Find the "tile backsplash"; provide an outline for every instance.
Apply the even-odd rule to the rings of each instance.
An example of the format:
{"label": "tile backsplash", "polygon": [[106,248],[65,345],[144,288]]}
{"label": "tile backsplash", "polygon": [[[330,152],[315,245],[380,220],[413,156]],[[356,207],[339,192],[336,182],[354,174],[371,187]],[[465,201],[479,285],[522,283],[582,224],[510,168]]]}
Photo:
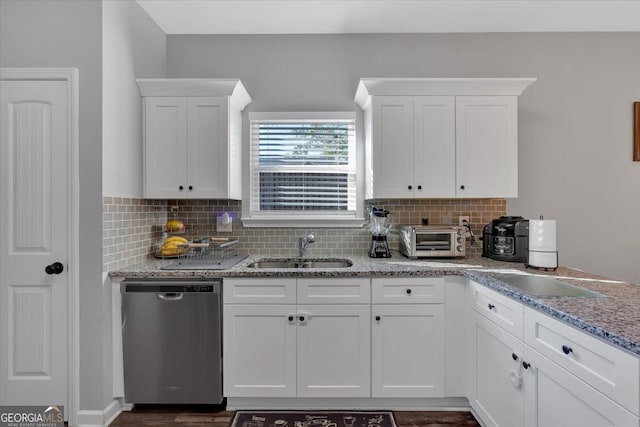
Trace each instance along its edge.
{"label": "tile backsplash", "polygon": [[[310,245],[307,251],[308,256],[346,256],[367,254],[372,237],[367,226],[360,228],[244,228],[240,221],[242,206],[240,201],[228,200],[152,200],[111,197],[103,197],[103,270],[107,271],[141,262],[149,257],[163,237],[163,228],[167,218],[175,217],[186,225],[185,238],[212,236],[233,236],[239,239],[239,253],[268,256],[297,256],[297,238],[313,232],[317,241]],[[506,199],[419,199],[415,200],[395,199],[365,201],[365,210],[372,206],[384,207],[390,211],[394,225],[420,224],[423,218],[429,218],[429,225],[457,225],[459,215],[469,215],[473,233],[477,236],[481,236],[483,225],[493,219],[506,214]],[[218,214],[225,211],[231,213],[234,221],[232,233],[216,233],[216,219]],[[392,232],[389,237],[391,249],[398,250],[397,233]],[[472,253],[479,253],[480,247],[472,248]]]}
{"label": "tile backsplash", "polygon": [[155,246],[162,237],[163,229],[167,216],[167,200],[152,200],[132,198],[108,197],[103,197],[103,271],[109,271],[142,262],[149,257]]}

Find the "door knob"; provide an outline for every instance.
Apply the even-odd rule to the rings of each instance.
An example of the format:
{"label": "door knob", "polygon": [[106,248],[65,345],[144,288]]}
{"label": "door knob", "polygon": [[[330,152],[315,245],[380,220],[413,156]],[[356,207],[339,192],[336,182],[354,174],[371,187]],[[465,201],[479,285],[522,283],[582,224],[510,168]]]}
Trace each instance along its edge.
{"label": "door knob", "polygon": [[54,262],[54,263],[45,267],[45,272],[50,275],[57,274],[55,275],[62,273],[64,269],[64,267],[62,263],[58,262]]}

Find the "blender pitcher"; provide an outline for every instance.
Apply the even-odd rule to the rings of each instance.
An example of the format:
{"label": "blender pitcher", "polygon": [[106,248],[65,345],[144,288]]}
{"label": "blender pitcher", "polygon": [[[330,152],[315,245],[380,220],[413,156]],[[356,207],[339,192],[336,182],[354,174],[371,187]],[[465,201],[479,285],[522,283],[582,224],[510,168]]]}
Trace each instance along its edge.
{"label": "blender pitcher", "polygon": [[387,239],[387,235],[392,225],[388,210],[373,206],[370,211],[370,230],[372,234],[372,243],[369,256],[373,258],[390,258],[391,255]]}

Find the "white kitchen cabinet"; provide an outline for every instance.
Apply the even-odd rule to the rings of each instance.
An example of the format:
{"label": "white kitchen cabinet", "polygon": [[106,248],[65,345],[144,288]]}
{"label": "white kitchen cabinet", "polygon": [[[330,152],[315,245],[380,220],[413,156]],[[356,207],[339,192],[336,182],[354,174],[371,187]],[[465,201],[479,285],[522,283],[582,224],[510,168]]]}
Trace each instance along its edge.
{"label": "white kitchen cabinet", "polygon": [[467,198],[518,197],[518,189],[517,100],[516,96],[456,96],[456,197]]}
{"label": "white kitchen cabinet", "polygon": [[298,305],[297,310],[298,317],[297,330],[297,397],[370,397],[370,305]]}
{"label": "white kitchen cabinet", "polygon": [[223,310],[223,392],[225,396],[242,397],[296,397],[296,332],[297,322],[295,305],[225,304]]}
{"label": "white kitchen cabinet", "polygon": [[526,307],[524,311],[525,343],[549,360],[591,386],[638,416],[640,409],[640,389],[638,379],[640,375],[640,363],[639,359],[581,331],[530,308]]}
{"label": "white kitchen cabinet", "polygon": [[454,97],[377,96],[372,99],[371,137],[366,141],[367,180],[371,185],[367,186],[367,198],[396,198],[455,197],[455,144]]}
{"label": "white kitchen cabinet", "polygon": [[469,324],[468,397],[471,407],[487,426],[523,425],[527,427],[584,426],[639,426],[638,412],[638,359],[561,322],[508,298],[473,281],[469,281],[470,320]]}
{"label": "white kitchen cabinet", "polygon": [[543,427],[566,426],[595,427],[609,426],[626,427],[639,426],[639,418],[573,375],[526,345],[524,357],[529,367],[524,371],[525,393],[525,427]]}
{"label": "white kitchen cabinet", "polygon": [[524,351],[524,343],[476,311],[471,310],[470,317],[469,346],[468,397],[470,405],[476,413],[484,421],[483,425],[509,427],[523,425],[525,401],[524,390],[525,384],[520,379],[523,369],[521,364]]}
{"label": "white kitchen cabinet", "polygon": [[138,85],[144,98],[144,171],[143,175],[144,197],[149,198],[203,198],[241,199],[241,176],[242,110],[251,100],[240,80],[192,79],[137,79]]}
{"label": "white kitchen cabinet", "polygon": [[372,309],[372,346],[371,350],[372,366],[372,397],[444,397],[445,369],[444,304],[421,304],[393,305],[373,304]]}
{"label": "white kitchen cabinet", "polygon": [[[224,279],[224,323],[223,358],[224,395],[228,397],[370,397],[370,306],[369,279],[361,278],[312,279],[278,278],[253,279],[241,278]],[[319,301],[324,304],[310,304],[309,301]]]}
{"label": "white kitchen cabinet", "polygon": [[444,277],[408,278],[371,278],[372,296],[372,344],[371,353],[372,397],[408,398],[431,397],[443,397],[445,388],[445,344]]}
{"label": "white kitchen cabinet", "polygon": [[361,79],[354,99],[364,111],[366,179],[366,198],[464,198],[517,197],[517,96],[536,79],[462,79],[448,78],[390,79]]}

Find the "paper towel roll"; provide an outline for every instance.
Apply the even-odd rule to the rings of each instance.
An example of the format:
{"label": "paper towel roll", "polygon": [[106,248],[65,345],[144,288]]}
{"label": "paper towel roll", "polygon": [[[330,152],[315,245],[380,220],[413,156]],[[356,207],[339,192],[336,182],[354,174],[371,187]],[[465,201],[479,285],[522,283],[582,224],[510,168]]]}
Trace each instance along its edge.
{"label": "paper towel roll", "polygon": [[556,220],[529,220],[529,251],[535,251],[552,252],[557,250],[556,241]]}

